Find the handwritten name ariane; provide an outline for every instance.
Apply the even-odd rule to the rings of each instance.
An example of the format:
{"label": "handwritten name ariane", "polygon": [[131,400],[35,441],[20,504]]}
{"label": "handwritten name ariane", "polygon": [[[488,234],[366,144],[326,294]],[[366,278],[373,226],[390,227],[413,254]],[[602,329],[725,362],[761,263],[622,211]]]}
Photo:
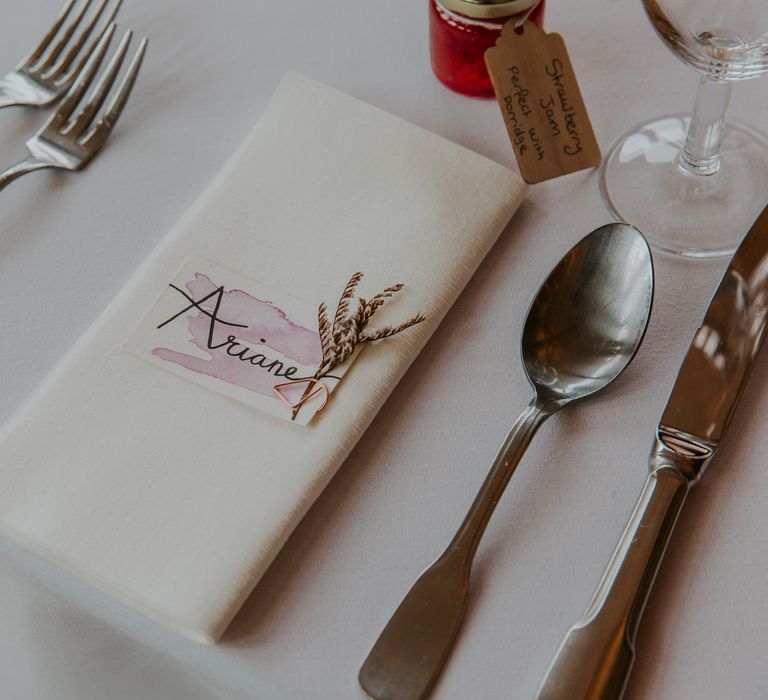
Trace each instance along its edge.
{"label": "handwritten name ariane", "polygon": [[[199,300],[194,300],[183,290],[173,284],[169,285],[181,294],[190,303],[157,326],[159,329],[185,314],[192,309],[196,309],[210,318],[206,345],[209,350],[223,350],[228,356],[262,369],[276,376],[294,380],[299,368],[292,365],[287,366],[281,361],[277,359],[270,360],[266,355],[239,341],[234,334],[229,334],[224,342],[214,343],[214,338],[217,324],[233,327],[247,328],[247,325],[223,321],[218,315],[225,288],[221,286]],[[210,312],[201,306],[202,304],[215,297],[214,310]]]}

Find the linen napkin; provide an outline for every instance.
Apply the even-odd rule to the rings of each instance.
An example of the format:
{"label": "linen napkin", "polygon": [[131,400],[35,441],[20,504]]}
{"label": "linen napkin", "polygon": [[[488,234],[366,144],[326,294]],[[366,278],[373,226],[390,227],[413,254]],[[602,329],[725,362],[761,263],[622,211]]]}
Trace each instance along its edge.
{"label": "linen napkin", "polygon": [[[163,240],[110,305],[0,433],[0,531],[193,640],[216,642],[292,531],[355,444],[507,224],[525,193],[519,176],[500,165],[333,89],[289,72],[246,142],[202,197]],[[195,319],[211,320],[218,275],[232,276],[226,294],[240,294],[250,283],[317,308],[320,300],[332,307],[351,274],[364,271],[359,293],[373,294],[398,281],[406,284],[381,310],[381,322],[390,323],[422,311],[427,320],[394,337],[366,345],[334,390],[327,407],[305,426],[264,412],[247,400],[254,391],[197,366],[213,356],[194,335]],[[162,328],[187,336],[183,348],[153,348],[150,357],[141,357],[143,327],[155,331],[163,304],[176,304],[180,312],[210,289],[214,296]],[[277,318],[279,306],[268,300],[259,308]],[[307,319],[291,329],[316,333]],[[193,272],[186,287],[171,282]],[[229,337],[241,343],[241,323]]]}

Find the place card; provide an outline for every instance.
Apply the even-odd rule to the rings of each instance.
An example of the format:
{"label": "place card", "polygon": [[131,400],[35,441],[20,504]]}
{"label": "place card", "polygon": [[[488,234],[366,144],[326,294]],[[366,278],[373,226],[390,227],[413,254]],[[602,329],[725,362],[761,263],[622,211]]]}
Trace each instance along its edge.
{"label": "place card", "polygon": [[545,32],[530,21],[517,28],[515,20],[511,20],[503,28],[500,38],[484,55],[497,98],[523,179],[529,183],[535,183],[598,165],[601,155],[563,39],[559,34]]}
{"label": "place card", "polygon": [[[270,288],[204,258],[196,256],[189,259],[174,277],[124,346],[128,352],[156,366],[206,388],[251,406],[276,417],[307,425],[323,406],[328,395],[325,391],[301,397],[305,390],[323,359],[321,340],[317,325],[317,307]],[[323,384],[330,394],[353,361],[352,357],[323,378]],[[294,411],[289,403],[301,400],[302,410]]]}

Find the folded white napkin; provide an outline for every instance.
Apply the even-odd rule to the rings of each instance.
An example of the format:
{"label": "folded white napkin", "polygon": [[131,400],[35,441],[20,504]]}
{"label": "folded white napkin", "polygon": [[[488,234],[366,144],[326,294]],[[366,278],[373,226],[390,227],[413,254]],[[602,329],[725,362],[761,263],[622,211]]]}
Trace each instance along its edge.
{"label": "folded white napkin", "polygon": [[[196,640],[215,643],[294,528],[353,447],[509,221],[525,190],[522,181],[510,170],[355,99],[294,74],[287,75],[258,125],[218,179],[173,229],[107,309],[0,434],[0,531],[166,625]],[[213,261],[211,276],[224,269],[312,305],[326,300],[332,308],[352,272],[365,272],[359,293],[371,295],[398,281],[407,284],[377,315],[377,326],[424,312],[428,320],[396,336],[365,347],[335,390],[327,407],[306,427],[270,415],[239,399],[201,384],[199,372],[188,377],[136,356],[130,340],[189,261]],[[186,331],[180,319],[174,332]],[[188,341],[191,354],[201,353]]]}

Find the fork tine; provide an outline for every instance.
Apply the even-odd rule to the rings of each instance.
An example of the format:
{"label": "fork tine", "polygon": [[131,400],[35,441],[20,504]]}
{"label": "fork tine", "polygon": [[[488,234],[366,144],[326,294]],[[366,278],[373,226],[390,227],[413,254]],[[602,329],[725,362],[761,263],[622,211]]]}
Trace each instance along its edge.
{"label": "fork tine", "polygon": [[41,73],[51,68],[69,41],[84,17],[93,0],[83,0],[74,17],[70,23],[65,27],[62,35],[59,39],[48,52],[46,56],[37,64],[31,67],[31,70]]}
{"label": "fork tine", "polygon": [[[45,80],[51,80],[59,78],[68,70],[92,33],[110,0],[101,0],[91,18],[74,43],[56,63],[41,76]],[[83,66],[108,26],[113,20],[122,0],[117,0],[116,4],[103,24],[95,39],[89,46],[75,70],[71,71],[61,82],[62,85],[72,80]]]}
{"label": "fork tine", "polygon": [[132,36],[132,31],[128,30],[123,36],[118,47],[103,74],[92,91],[85,106],[81,109],[74,120],[61,131],[65,134],[70,133],[76,136],[82,134],[91,122],[106,98],[114,82],[122,64]]}
{"label": "fork tine", "polygon": [[45,125],[41,131],[46,131],[52,128],[59,131],[82,98],[85,92],[90,85],[103,59],[115,30],[116,24],[112,22],[100,40],[95,50],[90,56],[86,65],[67,93],[64,99]]}
{"label": "fork tine", "polygon": [[76,0],[67,0],[61,9],[53,25],[29,56],[28,56],[19,64],[18,69],[28,67],[38,61],[50,43],[56,35],[68,16]]}
{"label": "fork tine", "polygon": [[99,148],[110,134],[122,113],[137,78],[149,40],[145,36],[141,41],[137,50],[134,55],[130,65],[105,113],[96,124],[80,142],[84,145]]}

